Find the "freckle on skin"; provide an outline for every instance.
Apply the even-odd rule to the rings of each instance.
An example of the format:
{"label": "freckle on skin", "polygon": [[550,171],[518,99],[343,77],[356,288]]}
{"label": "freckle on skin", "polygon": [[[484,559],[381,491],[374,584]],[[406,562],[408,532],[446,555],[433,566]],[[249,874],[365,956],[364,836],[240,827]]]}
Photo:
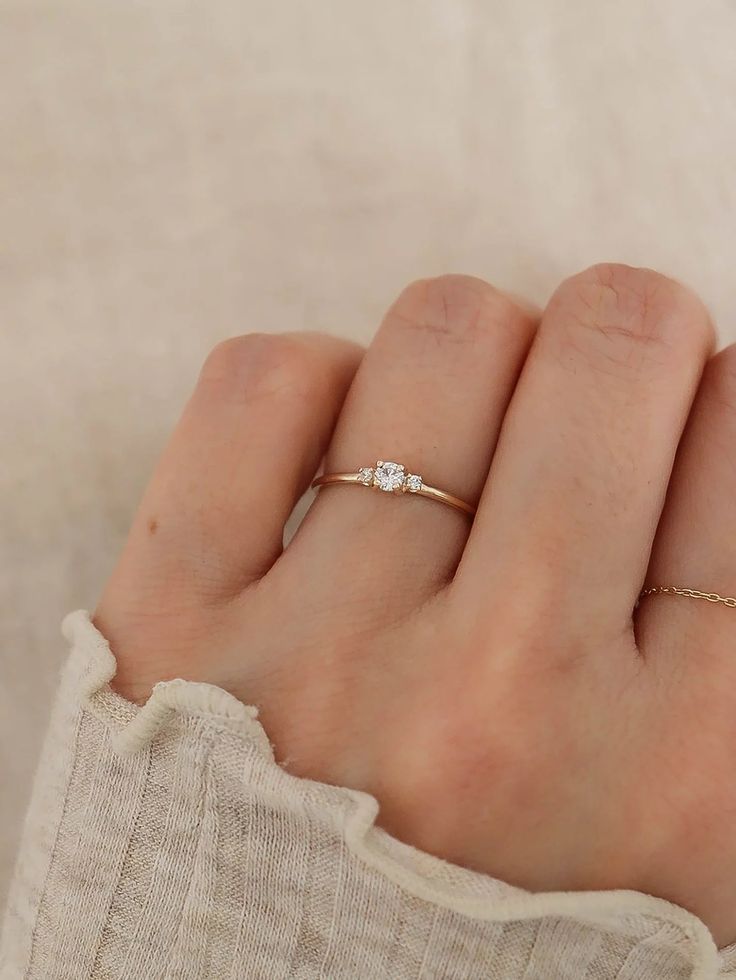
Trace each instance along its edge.
{"label": "freckle on skin", "polygon": [[148,523],[148,529],[150,534],[153,535],[155,534],[158,528],[158,522],[155,518],[151,518]]}

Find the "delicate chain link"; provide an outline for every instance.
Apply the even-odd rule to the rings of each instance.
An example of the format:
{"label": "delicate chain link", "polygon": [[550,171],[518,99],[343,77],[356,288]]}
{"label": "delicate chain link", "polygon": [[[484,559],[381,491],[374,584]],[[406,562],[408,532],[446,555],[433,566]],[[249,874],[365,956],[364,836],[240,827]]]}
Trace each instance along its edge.
{"label": "delicate chain link", "polygon": [[694,589],[680,588],[672,586],[658,586],[646,589],[642,591],[639,597],[639,601],[648,596],[660,594],[674,595],[700,599],[714,603],[721,603],[730,607],[736,608],[736,597],[723,597],[715,593],[708,593]]}

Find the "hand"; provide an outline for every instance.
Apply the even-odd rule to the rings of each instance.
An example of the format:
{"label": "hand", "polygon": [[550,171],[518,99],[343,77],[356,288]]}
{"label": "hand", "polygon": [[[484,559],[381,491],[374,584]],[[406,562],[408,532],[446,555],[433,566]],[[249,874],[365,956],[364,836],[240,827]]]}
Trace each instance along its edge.
{"label": "hand", "polygon": [[[363,359],[354,345],[319,335],[246,336],[218,345],[205,364],[196,390],[148,488],[118,566],[94,615],[119,659],[118,691],[141,702],[156,681],[177,676],[211,682],[256,705],[281,762],[297,775],[360,789],[377,796],[383,828],[419,848],[531,890],[633,888],[671,900],[702,916],[721,945],[736,939],[736,862],[734,752],[736,741],[736,610],[690,598],[659,596],[636,601],[644,582],[732,594],[736,588],[736,348],[709,360],[714,336],[704,306],[685,288],[648,270],[603,264],[562,283],[540,319],[480,280],[454,276],[414,283],[397,300]],[[475,522],[434,501],[351,486],[324,488],[283,554],[283,525],[326,451],[326,471],[355,470],[380,458],[401,461],[431,484],[479,505]]]}

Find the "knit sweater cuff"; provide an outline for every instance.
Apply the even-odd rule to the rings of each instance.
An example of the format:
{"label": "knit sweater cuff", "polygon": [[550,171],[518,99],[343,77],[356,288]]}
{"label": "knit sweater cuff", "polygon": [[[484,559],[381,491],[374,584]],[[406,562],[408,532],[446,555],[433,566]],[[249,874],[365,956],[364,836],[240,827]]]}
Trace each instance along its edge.
{"label": "knit sweater cuff", "polygon": [[705,925],[690,913],[662,900],[636,892],[530,893],[449,863],[400,842],[375,825],[378,803],[370,794],[295,777],[278,765],[256,711],[217,687],[176,680],[157,685],[144,708],[127,703],[109,688],[117,666],[108,645],[82,609],[65,617],[63,631],[71,645],[34,790],[7,911],[0,956],[0,978],[182,980],[236,978],[329,978],[335,980],[438,978],[677,980],[736,977],[735,950],[718,952]]}

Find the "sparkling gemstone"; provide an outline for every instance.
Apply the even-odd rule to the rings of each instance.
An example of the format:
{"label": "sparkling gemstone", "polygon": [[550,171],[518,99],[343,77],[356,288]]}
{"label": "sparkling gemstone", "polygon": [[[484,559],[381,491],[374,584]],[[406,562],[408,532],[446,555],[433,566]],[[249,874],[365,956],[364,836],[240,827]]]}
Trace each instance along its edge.
{"label": "sparkling gemstone", "polygon": [[405,477],[405,471],[403,465],[393,462],[379,462],[375,470],[374,479],[375,485],[387,492],[393,492],[400,489],[403,485]]}
{"label": "sparkling gemstone", "polygon": [[373,483],[374,471],[372,467],[361,467],[358,472],[358,477],[361,482],[366,485],[369,486]]}
{"label": "sparkling gemstone", "polygon": [[405,484],[407,491],[415,492],[421,489],[422,485],[422,479],[420,475],[414,474],[409,474],[406,478]]}

